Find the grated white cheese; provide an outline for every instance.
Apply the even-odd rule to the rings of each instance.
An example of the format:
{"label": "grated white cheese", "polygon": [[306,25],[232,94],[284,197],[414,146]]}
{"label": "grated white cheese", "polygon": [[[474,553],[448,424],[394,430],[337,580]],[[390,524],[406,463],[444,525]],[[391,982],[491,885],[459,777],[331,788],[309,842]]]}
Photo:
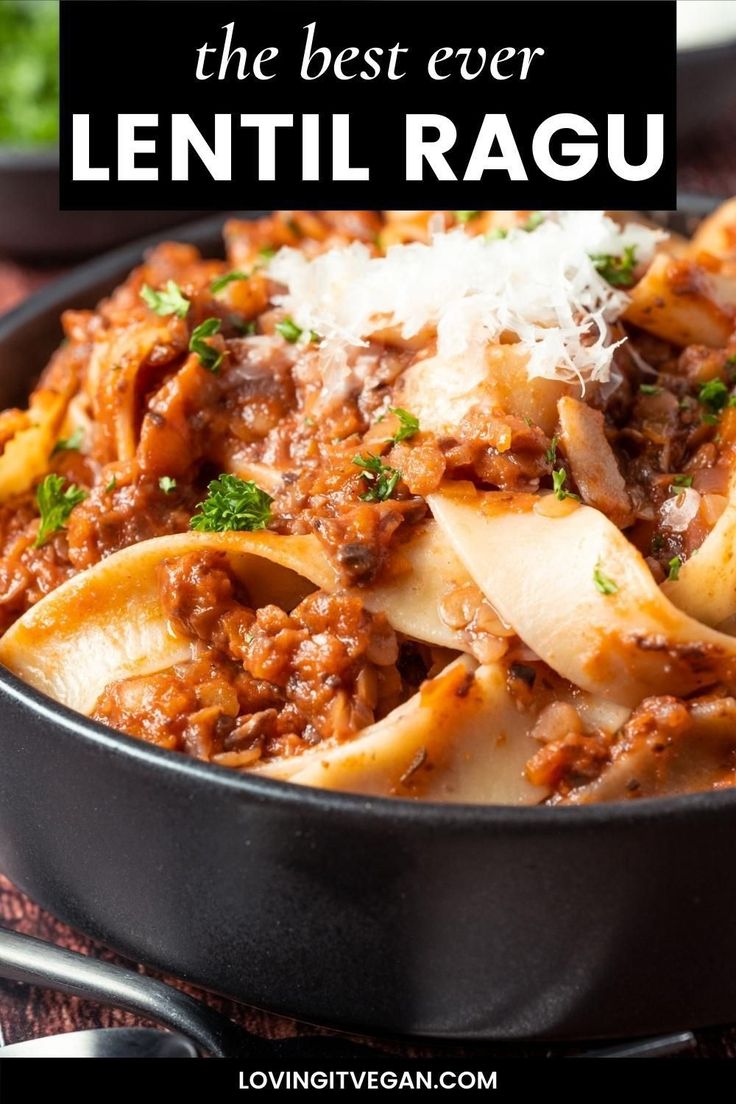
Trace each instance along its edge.
{"label": "grated white cheese", "polygon": [[626,294],[610,286],[596,270],[590,256],[601,254],[621,255],[626,246],[635,246],[637,264],[649,262],[662,233],[634,223],[621,228],[601,212],[547,212],[544,222],[532,233],[513,228],[505,238],[489,240],[481,236],[470,237],[463,229],[434,233],[429,244],[414,242],[390,247],[385,257],[373,257],[367,247],[358,242],[308,259],[299,251],[283,247],[269,264],[269,275],[288,289],[275,299],[305,332],[315,331],[323,337],[320,354],[325,387],[334,394],[349,377],[348,349],[366,345],[372,333],[394,327],[405,341],[428,329],[436,331],[438,356],[454,357],[477,352],[503,335],[514,334],[528,356],[528,376],[568,381],[608,381],[615,345],[611,343],[608,324],[622,314],[628,300]]}

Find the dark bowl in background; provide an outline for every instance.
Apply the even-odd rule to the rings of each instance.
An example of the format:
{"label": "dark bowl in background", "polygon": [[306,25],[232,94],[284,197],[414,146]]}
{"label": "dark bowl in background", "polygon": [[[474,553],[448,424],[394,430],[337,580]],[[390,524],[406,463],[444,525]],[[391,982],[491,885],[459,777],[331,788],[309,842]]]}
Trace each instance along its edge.
{"label": "dark bowl in background", "polygon": [[204,213],[195,211],[59,211],[59,161],[57,148],[40,147],[16,148],[0,146],[0,254],[25,262],[67,263],[100,253],[154,231],[179,224]]}
{"label": "dark bowl in background", "polygon": [[692,142],[727,116],[736,117],[736,40],[717,45],[677,51],[677,132],[678,142]]}

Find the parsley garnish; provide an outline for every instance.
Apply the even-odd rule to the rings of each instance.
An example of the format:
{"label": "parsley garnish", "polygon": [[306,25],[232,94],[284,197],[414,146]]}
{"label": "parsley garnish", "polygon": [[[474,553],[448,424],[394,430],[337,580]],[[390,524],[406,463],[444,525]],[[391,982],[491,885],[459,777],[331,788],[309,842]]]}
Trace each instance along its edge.
{"label": "parsley garnish", "polygon": [[177,485],[177,482],[175,478],[167,476],[161,476],[158,482],[160,489],[167,495],[173,492]]}
{"label": "parsley garnish", "polygon": [[479,211],[454,211],[453,213],[457,221],[462,224],[466,224],[478,217],[482,213]]}
{"label": "parsley garnish", "polygon": [[652,396],[660,394],[663,390],[660,386],[649,384],[640,384],[639,390],[642,394]]}
{"label": "parsley garnish", "polygon": [[62,438],[57,441],[52,451],[52,454],[62,451],[77,451],[81,448],[84,438],[84,432],[82,427],[78,427],[68,438]]}
{"label": "parsley garnish", "polygon": [[687,488],[692,487],[694,476],[691,474],[679,474],[674,476],[670,488],[671,493],[678,493],[683,488]]}
{"label": "parsley garnish", "polygon": [[728,388],[722,380],[716,378],[703,383],[700,387],[698,394],[698,401],[712,414],[716,414],[722,410],[727,404],[729,400],[729,395]]}
{"label": "parsley garnish", "polygon": [[419,431],[420,427],[418,418],[409,412],[402,408],[390,408],[389,412],[397,417],[401,426],[391,439],[393,443],[397,444],[412,437]]}
{"label": "parsley garnish", "polygon": [[204,339],[220,332],[221,320],[213,317],[205,320],[193,330],[189,344],[189,350],[197,355],[202,366],[212,372],[217,373],[224,357]]}
{"label": "parsley garnish", "polygon": [[60,475],[48,474],[37,488],[36,495],[41,521],[34,547],[40,547],[56,532],[64,527],[73,509],[87,497],[86,492],[72,483],[63,490],[65,479]]}
{"label": "parsley garnish", "polygon": [[625,246],[622,255],[618,256],[610,254],[597,254],[590,257],[595,268],[608,283],[616,287],[629,287],[633,282],[633,273],[636,266],[636,249],[635,245]]}
{"label": "parsley garnish", "polygon": [[508,235],[508,229],[500,227],[496,227],[487,233],[485,236],[485,241],[492,241],[505,239]]}
{"label": "parsley garnish", "polygon": [[106,493],[110,493],[116,488],[117,484],[117,480],[114,475],[104,489]]}
{"label": "parsley garnish", "polygon": [[595,566],[593,573],[593,579],[596,589],[603,595],[609,596],[617,593],[619,589],[618,584],[602,572],[599,561]]}
{"label": "parsley garnish", "polygon": [[288,317],[275,324],[275,328],[280,335],[289,343],[296,343],[302,335],[303,331],[294,321],[292,318]]}
{"label": "parsley garnish", "polygon": [[184,297],[178,285],[170,279],[163,290],[157,291],[146,284],[141,288],[140,296],[153,312],[161,316],[175,315],[182,319],[186,317],[191,303]]}
{"label": "parsley garnish", "polygon": [[241,271],[232,271],[215,278],[210,285],[210,290],[212,294],[217,294],[231,283],[236,281],[249,279],[249,274]]}
{"label": "parsley garnish", "polygon": [[273,247],[269,246],[265,246],[259,250],[259,256],[265,261],[270,261],[276,254],[277,250]]}
{"label": "parsley garnish", "polygon": [[561,468],[552,472],[553,486],[553,491],[556,498],[561,501],[568,498],[580,501],[579,496],[565,489],[564,485],[567,478],[567,474],[566,470]]}
{"label": "parsley garnish", "polygon": [[521,225],[520,229],[526,232],[532,232],[538,228],[545,220],[544,214],[540,211],[535,211],[530,214],[525,223]]}
{"label": "parsley garnish", "polygon": [[669,572],[668,573],[668,581],[677,581],[682,564],[682,560],[680,556],[674,556],[668,563]]}
{"label": "parsley garnish", "polygon": [[557,448],[559,440],[558,436],[554,435],[551,440],[548,448],[545,453],[545,460],[551,465],[555,464],[557,457]]}
{"label": "parsley garnish", "polygon": [[195,530],[211,532],[242,531],[251,531],[265,528],[270,519],[272,497],[251,481],[245,481],[232,474],[223,474],[208,484],[208,497],[198,505],[198,512],[191,518],[190,527]]}
{"label": "parsley garnish", "polygon": [[385,501],[391,497],[401,477],[401,473],[395,469],[383,463],[380,457],[372,454],[365,456],[358,454],[353,459],[352,463],[363,469],[360,476],[371,484],[368,490],[360,496],[361,500],[368,502]]}
{"label": "parsley garnish", "polygon": [[234,315],[231,315],[229,319],[230,324],[241,334],[248,336],[252,335],[256,333],[256,320],[251,320],[246,322]]}

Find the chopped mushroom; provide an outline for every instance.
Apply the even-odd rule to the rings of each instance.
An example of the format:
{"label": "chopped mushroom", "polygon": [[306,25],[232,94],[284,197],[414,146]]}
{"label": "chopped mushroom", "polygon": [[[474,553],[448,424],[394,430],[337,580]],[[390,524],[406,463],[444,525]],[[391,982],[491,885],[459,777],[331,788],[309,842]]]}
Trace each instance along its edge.
{"label": "chopped mushroom", "polygon": [[632,507],[618,463],[605,433],[603,416],[601,412],[571,397],[563,397],[557,402],[561,429],[560,440],[570,466],[570,470],[584,502],[602,511],[621,529],[633,522]]}

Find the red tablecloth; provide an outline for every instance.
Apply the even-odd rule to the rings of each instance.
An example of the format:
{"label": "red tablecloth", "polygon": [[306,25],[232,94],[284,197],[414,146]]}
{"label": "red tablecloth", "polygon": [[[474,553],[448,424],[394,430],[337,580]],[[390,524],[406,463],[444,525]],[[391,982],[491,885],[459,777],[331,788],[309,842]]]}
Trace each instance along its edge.
{"label": "red tablecloth", "polygon": [[[6,1042],[83,1027],[128,1025],[142,1022],[127,1013],[99,1008],[62,995],[0,981],[0,1029]],[[41,909],[0,876],[0,924],[64,946],[139,969],[60,923]],[[714,141],[700,143],[684,152],[680,180],[683,189],[718,195],[736,193],[736,117],[732,126],[724,128]],[[256,1011],[182,986],[195,995],[208,1001],[251,1030],[268,1037],[277,1037],[298,1033],[300,1027],[291,1021]],[[10,261],[0,260],[0,313],[10,308],[57,273],[39,269],[26,269]],[[699,1032],[696,1057],[736,1057],[736,1026]],[[490,1048],[497,1054],[520,1056],[534,1054],[561,1055],[567,1052],[565,1047],[537,1048],[517,1047]],[[394,1043],[393,1049],[402,1049],[400,1044]],[[736,1021],[736,997],[733,1013]]]}

